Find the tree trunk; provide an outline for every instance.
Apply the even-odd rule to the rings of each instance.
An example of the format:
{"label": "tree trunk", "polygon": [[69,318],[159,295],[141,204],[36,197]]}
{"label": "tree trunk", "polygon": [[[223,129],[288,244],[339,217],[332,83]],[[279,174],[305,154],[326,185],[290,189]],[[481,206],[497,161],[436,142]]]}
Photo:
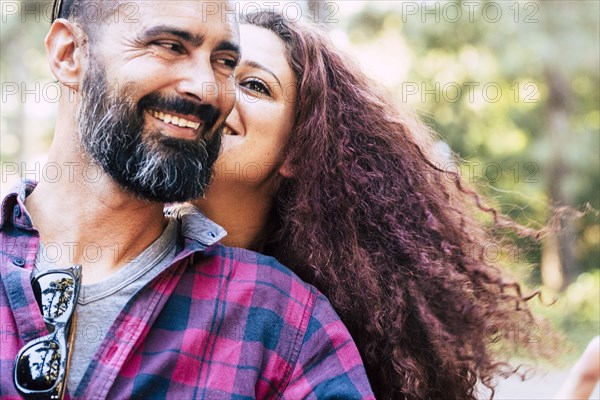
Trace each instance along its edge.
{"label": "tree trunk", "polygon": [[[572,206],[572,195],[565,190],[564,183],[569,177],[570,172],[563,152],[570,144],[570,130],[569,123],[571,96],[570,86],[563,73],[551,67],[546,70],[546,78],[549,89],[548,120],[548,132],[550,139],[550,147],[551,155],[548,167],[548,195],[553,203],[562,206]],[[576,275],[577,270],[573,247],[575,237],[573,223],[566,218],[561,221],[561,228],[559,232],[552,233],[543,241],[541,271],[542,284],[555,291],[561,290],[573,280]]]}

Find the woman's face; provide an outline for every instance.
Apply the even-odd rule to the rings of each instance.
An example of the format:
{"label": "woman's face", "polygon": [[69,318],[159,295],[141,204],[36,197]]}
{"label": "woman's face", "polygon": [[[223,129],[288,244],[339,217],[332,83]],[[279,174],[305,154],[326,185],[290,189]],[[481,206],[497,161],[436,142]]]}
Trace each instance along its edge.
{"label": "woman's face", "polygon": [[252,190],[266,193],[271,197],[273,184],[278,173],[285,174],[285,167],[282,168],[284,148],[291,130],[295,113],[296,85],[295,75],[287,60],[283,41],[269,30],[251,25],[242,25],[240,29],[242,54],[242,59],[236,71],[236,103],[226,122],[226,127],[224,131],[222,152],[215,166],[215,177],[209,193],[224,185],[230,190]]}

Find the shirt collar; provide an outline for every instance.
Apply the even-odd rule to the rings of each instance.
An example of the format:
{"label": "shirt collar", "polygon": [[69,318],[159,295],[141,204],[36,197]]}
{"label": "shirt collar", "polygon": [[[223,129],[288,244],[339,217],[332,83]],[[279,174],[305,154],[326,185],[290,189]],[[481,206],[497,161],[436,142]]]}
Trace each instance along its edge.
{"label": "shirt collar", "polygon": [[227,234],[225,229],[211,220],[203,214],[195,207],[189,203],[171,205],[165,208],[165,215],[180,219],[182,228],[182,235],[190,239],[195,240],[207,246],[211,246],[224,238]]}
{"label": "shirt collar", "polygon": [[2,202],[0,213],[0,229],[2,229],[6,223],[11,223],[13,226],[28,230],[34,230],[30,215],[28,213],[25,207],[25,198],[33,191],[36,186],[36,182],[28,181],[24,181],[13,188],[5,197]]}

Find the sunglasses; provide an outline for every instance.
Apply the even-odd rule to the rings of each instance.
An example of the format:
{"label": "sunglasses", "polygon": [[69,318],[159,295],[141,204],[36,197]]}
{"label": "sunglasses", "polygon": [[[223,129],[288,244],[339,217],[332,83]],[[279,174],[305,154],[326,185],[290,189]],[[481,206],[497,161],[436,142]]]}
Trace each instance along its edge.
{"label": "sunglasses", "polygon": [[54,0],[53,10],[52,17],[52,21],[50,22],[53,22],[58,18],[60,17],[61,9],[63,1],[64,0]]}
{"label": "sunglasses", "polygon": [[81,266],[77,265],[68,269],[51,270],[40,274],[32,279],[33,291],[45,323],[51,334],[30,341],[20,350],[16,357],[14,371],[14,384],[19,393],[27,399],[47,399],[58,400],[63,398],[65,392],[70,350],[69,346],[72,342],[70,335],[75,331],[71,327],[80,287],[81,275]]}

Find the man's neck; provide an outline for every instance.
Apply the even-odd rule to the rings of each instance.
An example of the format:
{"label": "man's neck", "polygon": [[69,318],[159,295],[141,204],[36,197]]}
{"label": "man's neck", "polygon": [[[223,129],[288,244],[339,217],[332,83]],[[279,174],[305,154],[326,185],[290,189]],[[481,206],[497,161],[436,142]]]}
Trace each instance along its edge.
{"label": "man's neck", "polygon": [[166,225],[162,204],[143,201],[126,192],[104,173],[97,174],[94,179],[82,179],[83,174],[63,174],[60,179],[51,183],[41,179],[36,188],[26,200],[26,205],[34,226],[39,232],[41,241],[47,249],[47,257],[60,268],[80,263],[83,267],[83,283],[88,284],[98,282],[105,279],[122,266],[136,257],[160,236]]}

